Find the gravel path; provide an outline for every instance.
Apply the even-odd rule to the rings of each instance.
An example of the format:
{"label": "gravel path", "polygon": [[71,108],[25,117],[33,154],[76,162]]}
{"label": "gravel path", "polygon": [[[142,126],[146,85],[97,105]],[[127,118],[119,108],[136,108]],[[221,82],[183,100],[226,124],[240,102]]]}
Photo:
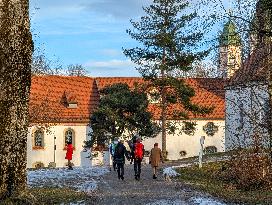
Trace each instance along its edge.
{"label": "gravel path", "polygon": [[118,180],[116,172],[112,171],[103,176],[103,178],[98,184],[98,189],[96,192],[96,204],[99,205],[178,205],[182,204],[187,205],[192,205],[196,204],[203,205],[225,205],[225,203],[220,202],[191,189],[187,186],[181,183],[174,180],[170,181],[166,181],[161,173],[156,180],[152,179],[152,171],[150,165],[143,165],[142,169],[141,180],[137,182],[134,178],[133,165],[126,165],[125,170],[125,177],[124,181]]}

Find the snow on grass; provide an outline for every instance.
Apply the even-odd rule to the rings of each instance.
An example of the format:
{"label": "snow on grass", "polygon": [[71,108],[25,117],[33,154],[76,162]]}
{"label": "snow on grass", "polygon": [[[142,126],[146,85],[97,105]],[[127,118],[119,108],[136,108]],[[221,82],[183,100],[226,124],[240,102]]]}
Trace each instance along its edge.
{"label": "snow on grass", "polygon": [[197,196],[190,198],[189,201],[182,201],[179,199],[167,199],[157,200],[157,201],[146,204],[147,205],[184,205],[188,204],[193,205],[226,205],[226,204],[215,200],[210,198],[200,197],[202,196],[196,197]]}
{"label": "snow on grass", "polygon": [[174,167],[168,167],[163,169],[163,174],[164,176],[175,177],[179,176],[180,174],[176,172],[173,168]]}
{"label": "snow on grass", "polygon": [[[196,162],[188,163],[183,163],[179,165],[169,167],[165,168],[164,167],[163,174],[168,176],[171,177],[176,177],[180,175],[180,174],[175,171],[175,169],[180,168],[190,167],[196,165],[200,164],[199,163],[197,160]],[[208,163],[219,161],[225,161],[229,159],[229,156],[224,156],[220,157],[215,157],[210,159],[203,162],[203,164]]]}
{"label": "snow on grass", "polygon": [[167,199],[163,199],[161,200],[160,200],[146,204],[147,205],[183,205],[184,203],[184,202],[178,199],[174,200],[169,200],[171,199],[165,200]]}
{"label": "snow on grass", "polygon": [[93,167],[88,168],[74,168],[73,170],[69,170],[64,168],[50,169],[41,169],[28,171],[28,185],[31,187],[67,187],[76,189],[77,191],[90,192],[97,188],[97,183],[94,178],[96,178],[108,172],[107,168]]}
{"label": "snow on grass", "polygon": [[180,174],[175,171],[176,168],[187,167],[193,166],[195,164],[193,163],[188,163],[184,164],[180,164],[182,165],[168,167],[163,169],[163,174],[164,176],[175,177],[179,176]]}
{"label": "snow on grass", "polygon": [[[76,202],[72,202],[68,204],[70,205],[86,205],[85,201],[80,201]],[[63,203],[59,204],[62,205],[66,205]]]}
{"label": "snow on grass", "polygon": [[190,202],[196,205],[226,205],[226,204],[215,200],[210,198],[200,197],[192,197],[190,200]]}

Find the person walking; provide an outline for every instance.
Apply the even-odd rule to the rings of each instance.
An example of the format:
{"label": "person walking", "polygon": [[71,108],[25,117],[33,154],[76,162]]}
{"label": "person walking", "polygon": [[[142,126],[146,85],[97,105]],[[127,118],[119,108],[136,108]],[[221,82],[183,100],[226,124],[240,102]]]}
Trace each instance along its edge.
{"label": "person walking", "polygon": [[163,164],[162,152],[160,148],[158,147],[158,143],[155,143],[154,146],[155,147],[151,149],[151,151],[149,159],[149,163],[151,164],[153,171],[153,179],[156,179],[157,177],[157,173],[160,162],[161,160]]}
{"label": "person walking", "polygon": [[69,160],[68,161],[68,168],[69,170],[73,170],[72,163],[71,163],[73,152],[73,147],[72,142],[67,142],[67,147],[66,145],[67,152],[66,150],[66,155],[65,159]]}
{"label": "person walking", "polygon": [[137,138],[136,143],[134,145],[134,166],[135,178],[136,180],[140,180],[141,168],[141,163],[144,156],[144,146],[141,142],[141,139],[139,138]]}
{"label": "person walking", "polygon": [[118,143],[118,138],[114,138],[114,141],[110,144],[109,148],[110,156],[111,154],[112,165],[115,172],[116,170],[116,163],[114,159],[114,157],[115,149]]}
{"label": "person walking", "polygon": [[128,145],[129,143],[130,151],[130,164],[132,164],[133,163],[135,158],[134,153],[135,151],[136,137],[134,137],[129,141]]}
{"label": "person walking", "polygon": [[129,161],[129,159],[126,148],[124,145],[124,141],[123,140],[119,140],[121,141],[116,145],[114,155],[114,160],[117,166],[118,179],[120,179],[124,180],[124,172],[125,156]]}

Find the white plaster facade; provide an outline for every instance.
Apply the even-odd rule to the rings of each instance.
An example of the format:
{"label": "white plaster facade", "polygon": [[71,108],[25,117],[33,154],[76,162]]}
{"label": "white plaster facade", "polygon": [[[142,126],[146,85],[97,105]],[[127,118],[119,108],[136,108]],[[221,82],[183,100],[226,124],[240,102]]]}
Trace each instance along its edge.
{"label": "white plaster facade", "polygon": [[[84,125],[75,125],[71,126],[67,125],[56,125],[49,128],[49,130],[44,132],[44,149],[33,149],[34,138],[33,134],[37,128],[36,126],[32,126],[29,130],[27,145],[27,168],[34,168],[36,163],[41,163],[47,168],[50,162],[55,162],[57,167],[62,167],[66,166],[67,161],[65,158],[66,151],[64,148],[64,134],[66,129],[73,129],[75,136],[75,148],[72,161],[75,166],[86,166],[109,165],[109,152],[100,153],[99,151],[97,157],[89,158],[90,152],[83,149],[84,141],[90,138],[89,137],[88,133],[91,132],[91,127]],[[197,122],[196,130],[193,136],[184,134],[167,135],[167,143],[168,159],[173,160],[190,157],[198,155],[200,148],[200,143],[199,141],[201,136],[205,136],[205,141],[204,148],[208,146],[215,146],[218,152],[225,152],[224,141],[224,120],[198,120]],[[143,141],[146,151],[150,151],[153,147],[155,142],[158,142],[161,148],[161,135],[156,136],[158,137],[145,139]],[[213,136],[209,136],[204,132],[203,128],[208,122],[212,122],[218,127],[218,131]],[[180,151],[185,151],[187,154],[181,158]],[[56,137],[55,142],[56,150],[54,151],[54,137]],[[55,151],[55,161],[54,158],[54,153]]]}
{"label": "white plaster facade", "polygon": [[[55,162],[57,167],[64,167],[68,161],[65,158],[66,150],[64,149],[65,145],[64,134],[66,129],[73,129],[75,138],[74,146],[75,144],[75,149],[73,153],[73,159],[72,161],[75,166],[91,166],[92,163],[90,159],[86,157],[91,153],[84,151],[83,146],[85,141],[89,138],[88,134],[91,130],[90,126],[82,125],[57,125],[47,128],[44,132],[44,144],[43,149],[33,149],[34,145],[34,132],[37,128],[37,126],[33,126],[29,128],[29,132],[27,140],[27,168],[33,168],[37,162],[42,163],[46,168],[50,162]],[[56,150],[54,151],[54,137],[56,137],[55,142]],[[54,153],[55,151],[55,160],[54,157]]]}
{"label": "white plaster facade", "polygon": [[237,148],[238,146],[243,147],[247,147],[252,145],[253,139],[254,134],[260,134],[263,143],[267,143],[268,138],[266,126],[267,118],[266,114],[269,107],[268,101],[269,97],[268,92],[267,85],[259,82],[251,82],[244,85],[239,85],[228,87],[226,90],[226,126],[225,141],[226,151]]}
{"label": "white plaster facade", "polygon": [[[167,157],[170,160],[175,160],[189,157],[198,156],[200,149],[200,137],[205,135],[205,141],[204,148],[210,146],[215,146],[218,152],[224,152],[225,148],[224,144],[225,142],[224,138],[225,128],[225,120],[197,120],[196,123],[197,123],[196,128],[194,135],[188,135],[184,133],[180,135],[177,134],[173,135],[167,135],[167,139],[166,144],[168,154]],[[154,146],[155,142],[159,143],[159,147],[161,147],[161,135],[159,135],[155,138],[151,138],[143,140],[143,143],[145,147],[145,150],[150,151]],[[202,128],[209,122],[213,122],[218,127],[218,131],[212,136],[208,136]],[[180,151],[184,151],[187,153],[186,156],[180,156]]]}

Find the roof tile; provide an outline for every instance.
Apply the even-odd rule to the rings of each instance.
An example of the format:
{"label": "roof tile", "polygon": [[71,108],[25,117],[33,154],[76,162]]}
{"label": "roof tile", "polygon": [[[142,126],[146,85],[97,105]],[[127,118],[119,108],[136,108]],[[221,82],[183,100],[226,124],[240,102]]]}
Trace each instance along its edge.
{"label": "roof tile", "polygon": [[[144,83],[144,79],[135,77],[113,77],[101,78],[79,77],[57,76],[33,76],[32,81],[30,99],[30,122],[81,122],[88,123],[93,110],[97,107],[99,100],[99,90],[109,85],[116,83],[125,83],[129,85],[129,87],[134,87],[134,85]],[[225,93],[224,88],[224,82],[222,79],[202,78],[192,78],[188,79],[185,79],[185,82],[195,89],[196,95],[192,98],[192,102],[203,106],[215,106],[214,112],[206,116],[197,116],[202,118],[217,119],[223,119],[225,114],[225,102],[224,97]],[[78,105],[77,108],[68,108],[62,100],[62,98],[65,93],[69,93],[73,100],[75,98]],[[153,115],[154,119],[160,119],[160,110],[158,106],[150,103],[149,108]],[[173,110],[178,109],[182,109],[180,105],[173,105],[171,109]]]}

